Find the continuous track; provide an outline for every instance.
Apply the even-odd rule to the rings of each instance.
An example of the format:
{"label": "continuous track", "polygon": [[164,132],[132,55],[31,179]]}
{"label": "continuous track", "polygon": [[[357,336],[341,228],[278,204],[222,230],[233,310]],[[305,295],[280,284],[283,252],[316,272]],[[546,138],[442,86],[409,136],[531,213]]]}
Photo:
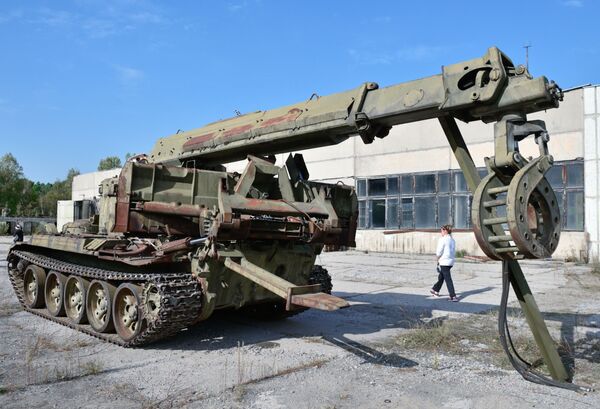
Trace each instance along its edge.
{"label": "continuous track", "polygon": [[[25,310],[52,321],[112,343],[125,347],[132,347],[145,345],[172,335],[191,325],[197,317],[201,309],[201,289],[198,282],[191,274],[185,273],[148,274],[123,272],[106,270],[68,263],[45,256],[22,250],[12,250],[9,254],[8,272],[10,281],[21,304]],[[156,315],[151,316],[140,311],[142,315],[142,328],[134,338],[128,341],[124,341],[116,334],[96,332],[89,324],[75,324],[66,317],[54,317],[44,308],[28,308],[24,302],[23,273],[25,268],[28,263],[34,264],[48,270],[52,270],[68,275],[76,275],[86,279],[96,279],[114,283],[118,285],[124,282],[130,282],[146,289],[150,286],[154,286],[158,291],[160,306]]]}

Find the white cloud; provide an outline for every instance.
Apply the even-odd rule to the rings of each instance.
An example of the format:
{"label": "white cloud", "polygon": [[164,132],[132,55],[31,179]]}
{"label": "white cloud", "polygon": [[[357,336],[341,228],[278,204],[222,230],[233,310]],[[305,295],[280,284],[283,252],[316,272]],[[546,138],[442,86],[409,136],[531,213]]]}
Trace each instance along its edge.
{"label": "white cloud", "polygon": [[86,38],[98,39],[113,36],[148,25],[170,24],[168,19],[161,14],[157,7],[134,1],[133,2],[121,1],[113,2],[106,0],[101,4],[93,2],[80,2],[81,7],[75,12],[46,7],[34,9],[16,10],[9,12],[0,15],[0,24],[19,19],[22,23],[36,26],[44,26],[74,32],[82,32]]}
{"label": "white cloud", "polygon": [[417,45],[412,47],[406,47],[401,49],[396,52],[396,55],[399,60],[410,61],[421,61],[431,59],[436,57],[441,54],[445,54],[448,50],[446,47],[436,46]]}
{"label": "white cloud", "polygon": [[119,65],[115,65],[113,66],[118,76],[119,80],[125,84],[130,84],[138,82],[144,78],[144,72],[138,69],[131,67]]}
{"label": "white cloud", "polygon": [[248,6],[248,2],[247,1],[243,1],[243,2],[235,4],[229,4],[227,7],[228,11],[232,12],[233,13],[237,12],[247,7]]}
{"label": "white cloud", "polygon": [[352,59],[359,64],[364,65],[386,65],[401,61],[409,61],[413,62],[430,60],[435,58],[439,55],[447,53],[450,50],[446,47],[436,46],[417,45],[419,46],[407,47],[391,52],[378,52],[371,50],[359,49],[348,49],[347,52]]}
{"label": "white cloud", "polygon": [[61,27],[69,25],[73,23],[78,17],[66,11],[44,8],[41,9],[37,10],[36,15],[33,19],[33,22],[37,24],[43,24],[52,27]]}
{"label": "white cloud", "polygon": [[158,14],[146,11],[136,13],[129,15],[129,19],[136,22],[146,24],[158,24],[165,23],[165,18]]}
{"label": "white cloud", "polygon": [[347,52],[353,60],[359,64],[364,65],[384,65],[391,64],[394,60],[393,56],[385,54],[378,54],[374,52],[354,49],[349,49]]}
{"label": "white cloud", "polygon": [[584,6],[584,4],[583,0],[565,0],[567,1],[563,1],[560,3],[564,6],[578,8],[580,8]]}
{"label": "white cloud", "polygon": [[15,20],[18,20],[22,18],[24,14],[22,10],[13,10],[6,13],[0,14],[0,24],[8,22]]}
{"label": "white cloud", "polygon": [[111,20],[94,18],[92,19],[87,19],[82,23],[82,27],[89,37],[96,39],[99,39],[111,36],[116,34],[124,29],[124,27],[119,27],[117,23]]}

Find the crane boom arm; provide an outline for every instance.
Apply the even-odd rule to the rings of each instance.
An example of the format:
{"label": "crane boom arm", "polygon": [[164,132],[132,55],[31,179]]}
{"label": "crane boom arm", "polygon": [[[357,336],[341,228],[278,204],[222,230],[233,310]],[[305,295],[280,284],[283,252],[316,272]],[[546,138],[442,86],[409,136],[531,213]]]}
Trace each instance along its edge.
{"label": "crane boom arm", "polygon": [[510,113],[525,114],[556,107],[562,96],[559,88],[545,77],[532,78],[522,66],[516,67],[498,48],[492,47],[483,57],[443,67],[441,74],[382,88],[375,83],[366,83],[353,90],[310,99],[304,102],[272,110],[256,112],[209,124],[203,127],[159,139],[148,159],[152,162],[179,166],[193,160],[202,166],[232,162],[256,154],[273,154],[337,144],[351,136],[360,135],[365,143],[371,143],[375,137],[385,137],[392,126],[449,115],[466,122],[477,120],[493,122]]}

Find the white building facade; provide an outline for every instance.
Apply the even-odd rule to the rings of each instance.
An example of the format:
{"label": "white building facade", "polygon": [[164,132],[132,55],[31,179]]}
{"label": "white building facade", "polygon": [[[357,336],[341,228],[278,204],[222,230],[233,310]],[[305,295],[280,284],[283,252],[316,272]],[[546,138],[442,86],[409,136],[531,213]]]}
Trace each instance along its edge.
{"label": "white building facade", "polygon": [[72,195],[71,200],[58,201],[57,208],[57,228],[60,232],[65,224],[74,220],[82,218],[86,218],[89,211],[84,204],[90,201],[95,201],[99,196],[99,184],[105,179],[117,176],[121,172],[119,167],[114,169],[78,175],[74,177],[72,185]]}

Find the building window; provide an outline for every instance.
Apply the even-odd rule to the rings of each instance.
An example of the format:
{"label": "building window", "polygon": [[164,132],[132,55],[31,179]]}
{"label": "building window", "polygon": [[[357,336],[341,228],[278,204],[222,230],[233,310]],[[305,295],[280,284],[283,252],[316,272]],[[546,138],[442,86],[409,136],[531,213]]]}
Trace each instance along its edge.
{"label": "building window", "polygon": [[436,226],[435,204],[436,204],[435,196],[426,196],[422,197],[415,197],[415,228],[420,229],[424,229],[435,228]]}
{"label": "building window", "polygon": [[566,218],[565,229],[570,230],[584,230],[584,216],[583,218],[584,196],[583,191],[576,191],[568,190],[566,197]]}
{"label": "building window", "polygon": [[401,228],[408,229],[414,229],[413,220],[413,197],[407,198],[402,197],[401,202],[401,208],[402,212],[401,219]]}
{"label": "building window", "polygon": [[468,192],[468,187],[466,181],[462,172],[458,171],[454,172],[453,171],[454,177],[454,191],[457,192]]}
{"label": "building window", "polygon": [[399,177],[394,177],[390,178],[387,178],[387,194],[390,195],[396,195],[399,193],[398,178]]}
{"label": "building window", "polygon": [[556,163],[545,175],[554,190],[562,216],[562,229],[569,231],[583,231],[585,226],[584,219],[584,167],[582,161],[572,161],[570,162]]}
{"label": "building window", "polygon": [[415,175],[415,193],[419,194],[422,193],[435,193],[436,187],[435,178],[436,174],[426,174],[424,175]]}
{"label": "building window", "polygon": [[454,197],[454,212],[455,210],[454,219],[454,228],[461,229],[465,229],[469,227],[470,216],[469,201],[469,196],[465,195],[458,195]]}
{"label": "building window", "polygon": [[403,195],[408,194],[412,194],[414,191],[413,180],[413,176],[411,175],[403,175],[399,178],[401,178],[401,192]]}
{"label": "building window", "polygon": [[372,179],[368,180],[368,195],[371,196],[381,196],[386,194],[386,179],[382,178],[380,179]]}
{"label": "building window", "polygon": [[357,193],[358,197],[364,197],[367,195],[366,192],[366,180],[364,179],[359,179],[357,182]]}
{"label": "building window", "polygon": [[398,198],[387,198],[386,215],[386,228],[391,229],[396,229],[399,227],[398,212]]}
{"label": "building window", "polygon": [[[359,229],[434,229],[450,223],[457,229],[471,229],[471,206],[472,198],[463,174],[460,170],[452,170],[414,174],[389,175],[357,180],[357,192],[359,199]],[[555,164],[547,173],[546,177],[555,192],[563,218],[561,222],[564,230],[582,231],[584,227],[584,177],[582,161],[570,161]],[[478,171],[481,178],[487,175],[487,170],[481,167]],[[505,216],[504,208],[499,208],[499,217]]]}
{"label": "building window", "polygon": [[441,193],[449,193],[450,191],[450,173],[448,172],[443,172],[438,174],[438,192]]}
{"label": "building window", "polygon": [[563,170],[564,170],[563,166],[557,165],[553,165],[548,171],[545,176],[548,181],[553,188],[557,188],[562,189],[563,187]]}
{"label": "building window", "polygon": [[566,166],[566,186],[570,188],[583,187],[584,181],[583,163],[573,163]]}
{"label": "building window", "polygon": [[451,203],[451,196],[438,196],[438,225],[441,226],[448,224],[452,224]]}
{"label": "building window", "polygon": [[361,199],[358,203],[358,210],[359,214],[358,219],[358,228],[363,229],[364,229],[368,228],[366,215],[367,217],[367,212],[366,201]]}
{"label": "building window", "polygon": [[385,226],[386,208],[385,203],[385,199],[377,199],[369,201],[370,213],[370,223],[369,223],[372,228],[384,228]]}

